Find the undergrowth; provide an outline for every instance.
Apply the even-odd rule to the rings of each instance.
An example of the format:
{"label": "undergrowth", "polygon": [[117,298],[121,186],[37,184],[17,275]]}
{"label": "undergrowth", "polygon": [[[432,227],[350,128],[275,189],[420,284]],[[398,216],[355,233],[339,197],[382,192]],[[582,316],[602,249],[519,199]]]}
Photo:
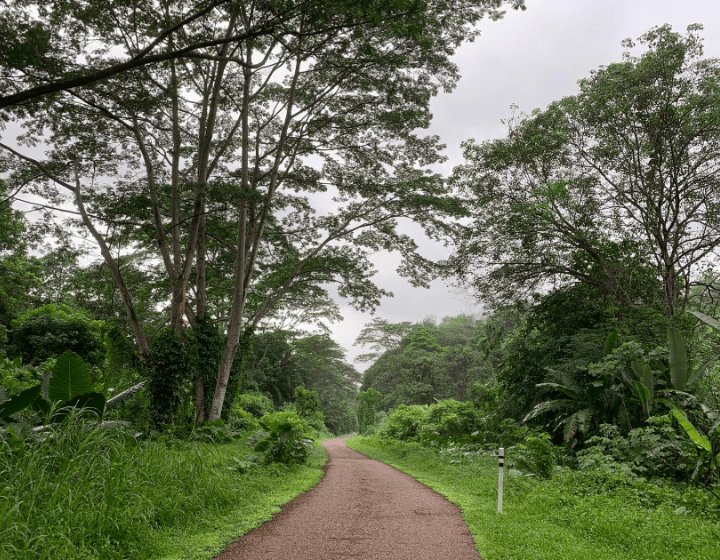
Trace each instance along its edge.
{"label": "undergrowth", "polygon": [[348,446],[402,470],[444,495],[462,509],[465,520],[474,536],[479,554],[485,560],[671,560],[679,558],[698,560],[719,560],[720,553],[720,512],[715,501],[703,491],[675,485],[660,486],[615,473],[564,471],[555,473],[548,479],[524,476],[520,471],[511,469],[506,473],[503,515],[497,513],[498,460],[486,454],[471,454],[459,459],[419,444],[357,436],[347,441]]}
{"label": "undergrowth", "polygon": [[255,466],[243,459],[253,454],[253,449],[238,441],[224,444],[180,441],[165,438],[161,441],[136,441],[133,432],[117,424],[106,425],[72,414],[62,425],[51,426],[40,438],[32,438],[12,447],[5,443],[0,454],[0,559],[5,560],[82,559],[209,558],[238,536],[267,519],[284,503],[316,484],[323,475],[319,467],[325,460],[324,453],[316,448],[308,465],[290,467],[283,465]]}

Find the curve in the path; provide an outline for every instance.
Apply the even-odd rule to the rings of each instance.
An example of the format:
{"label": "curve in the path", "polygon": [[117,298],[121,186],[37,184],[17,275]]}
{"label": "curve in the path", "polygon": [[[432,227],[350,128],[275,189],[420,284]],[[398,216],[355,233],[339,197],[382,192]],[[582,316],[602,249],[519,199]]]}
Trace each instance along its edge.
{"label": "curve in the path", "polygon": [[458,508],[443,497],[411,477],[383,463],[371,459],[345,446],[345,437],[322,442],[329,458],[325,468],[325,475],[318,485],[286,505],[272,520],[241,537],[218,556],[215,560],[337,560],[342,559],[381,560],[452,560],[479,559],[473,540]]}

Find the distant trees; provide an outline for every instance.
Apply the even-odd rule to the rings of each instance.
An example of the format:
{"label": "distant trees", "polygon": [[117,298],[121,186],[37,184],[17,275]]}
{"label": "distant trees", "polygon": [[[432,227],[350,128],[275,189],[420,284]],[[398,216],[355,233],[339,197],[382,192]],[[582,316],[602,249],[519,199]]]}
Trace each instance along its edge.
{"label": "distant trees", "polygon": [[[431,319],[416,325],[403,324],[395,325],[379,320],[369,324],[357,341],[373,344],[373,340],[380,336],[380,331],[387,331],[383,338],[404,329],[408,333],[400,338],[367,369],[364,375],[361,390],[375,389],[383,395],[381,407],[386,410],[399,404],[430,404],[436,400],[451,398],[464,401],[469,398],[473,384],[483,378],[488,372],[484,370],[485,360],[476,343],[476,320],[467,316],[445,318],[437,326]],[[376,334],[370,339],[367,328]]]}

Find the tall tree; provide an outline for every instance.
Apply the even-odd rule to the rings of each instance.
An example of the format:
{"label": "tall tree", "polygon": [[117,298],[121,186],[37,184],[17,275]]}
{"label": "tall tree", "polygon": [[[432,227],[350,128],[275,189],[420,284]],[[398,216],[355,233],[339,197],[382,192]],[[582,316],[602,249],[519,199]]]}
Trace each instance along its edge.
{"label": "tall tree", "polygon": [[702,58],[701,25],[692,25],[684,37],[667,26],[654,28],[639,39],[649,50],[637,57],[626,54],[623,62],[601,68],[580,82],[580,93],[554,103],[546,109],[511,123],[509,138],[480,144],[465,143],[466,163],[455,170],[454,182],[470,200],[474,221],[451,261],[453,268],[484,297],[507,302],[574,282],[589,284],[628,306],[660,303],[669,318],[684,310],[693,284],[700,281],[701,271],[717,258],[720,207],[720,62]]}
{"label": "tall tree", "polygon": [[[399,219],[417,220],[436,239],[447,238],[454,230],[450,218],[460,213],[460,206],[446,191],[440,177],[422,169],[440,159],[437,138],[419,138],[411,131],[429,125],[429,99],[441,88],[452,89],[458,70],[447,59],[457,45],[477,32],[471,28],[482,16],[500,17],[501,0],[474,0],[458,5],[440,0],[388,3],[372,1],[339,4],[311,3],[312,10],[298,13],[281,25],[267,26],[276,19],[277,4],[260,2],[221,4],[167,39],[167,49],[181,49],[190,38],[221,29],[226,39],[261,28],[267,33],[211,46],[180,59],[143,67],[61,95],[27,114],[28,141],[51,129],[49,157],[44,163],[2,143],[15,171],[15,182],[29,181],[41,172],[45,182],[33,181],[35,192],[60,202],[57,184],[72,197],[84,226],[97,243],[121,293],[141,354],[149,355],[149,347],[127,283],[98,223],[121,225],[136,237],[131,251],[152,249],[171,282],[170,324],[180,334],[186,319],[191,325],[207,314],[212,263],[222,263],[232,282],[219,286],[230,303],[224,326],[228,339],[220,362],[210,420],[220,416],[231,369],[242,334],[255,326],[287,297],[317,285],[338,282],[340,294],[362,309],[372,309],[386,293],[369,280],[374,272],[367,255],[380,249],[399,251],[405,259],[398,272],[421,286],[434,266],[418,254],[413,240],[395,230]],[[134,15],[116,12],[98,53],[121,47],[130,57],[142,52],[146,36],[136,35]],[[167,0],[156,5],[165,22],[176,21],[179,4]]]}

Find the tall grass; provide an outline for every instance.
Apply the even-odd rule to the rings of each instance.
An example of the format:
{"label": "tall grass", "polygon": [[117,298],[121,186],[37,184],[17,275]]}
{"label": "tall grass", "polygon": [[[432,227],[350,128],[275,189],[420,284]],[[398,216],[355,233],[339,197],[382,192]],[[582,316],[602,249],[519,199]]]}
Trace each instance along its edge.
{"label": "tall grass", "polygon": [[266,493],[285,478],[292,479],[294,473],[289,470],[260,470],[242,475],[234,465],[250,449],[239,443],[221,445],[196,443],[136,441],[130,432],[118,427],[104,426],[74,413],[63,424],[52,427],[40,438],[12,448],[6,442],[0,456],[0,558],[17,560],[68,559],[139,559],[163,556],[160,534],[217,518],[237,509],[252,488],[263,487]]}

